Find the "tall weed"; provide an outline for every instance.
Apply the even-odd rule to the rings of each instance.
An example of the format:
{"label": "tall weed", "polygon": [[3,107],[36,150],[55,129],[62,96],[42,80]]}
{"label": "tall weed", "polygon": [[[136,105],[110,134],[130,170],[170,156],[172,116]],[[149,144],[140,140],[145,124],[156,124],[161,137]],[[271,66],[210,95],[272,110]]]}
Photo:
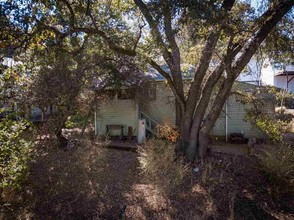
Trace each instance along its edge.
{"label": "tall weed", "polygon": [[290,193],[294,193],[294,146],[287,144],[282,143],[279,145],[269,146],[265,149],[263,153],[259,154],[258,156],[260,160],[260,164],[262,169],[265,173],[274,187],[273,188],[277,195],[281,194]]}
{"label": "tall weed", "polygon": [[183,160],[179,158],[176,158],[175,151],[175,145],[169,142],[163,140],[157,139],[149,139],[139,150],[139,160],[142,171],[147,178],[155,184],[162,190],[167,193],[171,193],[176,191],[177,187],[181,185],[188,170],[188,166],[184,164]]}

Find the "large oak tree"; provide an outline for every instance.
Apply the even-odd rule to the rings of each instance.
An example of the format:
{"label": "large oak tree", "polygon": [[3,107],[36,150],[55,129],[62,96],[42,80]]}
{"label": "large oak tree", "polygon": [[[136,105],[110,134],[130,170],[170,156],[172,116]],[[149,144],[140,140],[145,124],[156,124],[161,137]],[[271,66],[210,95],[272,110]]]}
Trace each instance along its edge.
{"label": "large oak tree", "polygon": [[[272,30],[292,8],[294,2],[289,0],[279,1],[271,1],[261,14],[255,13],[254,8],[245,2],[233,0],[213,1],[171,1],[149,1],[146,3],[141,0],[134,0],[136,4],[140,9],[145,19],[149,25],[152,35],[159,48],[164,60],[169,67],[171,75],[165,71],[154,61],[150,59],[150,64],[162,74],[167,80],[176,98],[176,123],[180,127],[182,138],[182,142],[187,157],[192,160],[196,157],[198,147],[200,157],[205,155],[208,143],[208,136],[212,129],[222,110],[223,106],[229,95],[233,85],[236,79],[255,53],[262,43]],[[199,58],[193,79],[190,84],[186,95],[181,72],[181,64],[183,60],[179,43],[181,39],[177,35],[181,32],[176,28],[181,28],[183,21],[190,30],[195,33],[195,37],[192,41],[191,46],[203,44],[198,50]],[[204,35],[200,32],[204,30]]]}
{"label": "large oak tree", "polygon": [[[52,33],[55,37],[55,44],[61,42],[69,36],[76,34],[80,37],[93,37],[112,52],[129,56],[137,56],[154,68],[165,77],[175,97],[176,107],[176,123],[181,132],[183,150],[189,159],[193,160],[198,153],[202,158],[205,154],[208,143],[208,136],[221,112],[224,104],[228,97],[236,79],[252,57],[263,44],[264,40],[279,23],[291,10],[294,4],[293,0],[274,0],[268,1],[264,0],[258,1],[262,7],[250,6],[250,1],[232,0],[210,0],[206,1],[194,0],[185,1],[181,0],[167,0],[101,1],[39,0],[32,1],[31,28],[31,33]],[[195,59],[189,62],[196,66],[193,78],[189,84],[187,90],[182,77],[181,65],[187,61],[187,54],[193,54]],[[284,38],[293,38],[290,31],[282,32]],[[163,63],[168,66],[169,72],[162,68]]]}

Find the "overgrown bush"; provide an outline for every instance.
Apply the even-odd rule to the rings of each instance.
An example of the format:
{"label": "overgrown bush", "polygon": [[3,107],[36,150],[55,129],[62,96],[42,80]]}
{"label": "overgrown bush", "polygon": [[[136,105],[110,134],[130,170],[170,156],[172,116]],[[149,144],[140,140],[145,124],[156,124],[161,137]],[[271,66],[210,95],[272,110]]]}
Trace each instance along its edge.
{"label": "overgrown bush", "polygon": [[270,94],[274,95],[275,99],[275,105],[278,106],[282,106],[293,107],[293,99],[294,97],[292,93],[286,90],[282,89],[272,86],[267,86],[266,89],[266,91]]}
{"label": "overgrown bush", "polygon": [[260,164],[262,169],[265,173],[273,185],[274,190],[277,195],[287,193],[294,193],[294,146],[287,144],[282,144],[274,146],[269,146],[265,149],[263,153],[257,155],[260,160]]}
{"label": "overgrown bush", "polygon": [[282,140],[282,127],[281,122],[273,119],[268,115],[266,113],[262,113],[260,110],[252,109],[248,109],[245,118],[245,120],[250,122],[268,135],[273,141],[277,141],[278,142]]}
{"label": "overgrown bush", "polygon": [[180,136],[180,133],[177,127],[166,122],[162,123],[164,124],[160,124],[156,126],[156,128],[157,136],[165,140],[175,143],[179,140]]}
{"label": "overgrown bush", "polygon": [[80,128],[84,125],[85,121],[85,118],[81,115],[73,115],[69,117],[68,118],[65,124],[66,128],[70,129],[73,128]]}
{"label": "overgrown bush", "polygon": [[27,171],[30,155],[30,151],[33,143],[31,136],[27,138],[26,135],[28,131],[29,122],[22,120],[18,121],[12,120],[8,118],[4,118],[0,123],[0,188],[11,187],[19,187],[25,179]]}
{"label": "overgrown bush", "polygon": [[167,193],[176,192],[177,187],[181,185],[188,170],[188,166],[184,164],[183,159],[176,158],[175,151],[175,145],[171,143],[164,140],[155,139],[151,139],[146,142],[144,146],[139,149],[139,158],[140,166],[143,172],[148,179],[152,181],[162,190]]}

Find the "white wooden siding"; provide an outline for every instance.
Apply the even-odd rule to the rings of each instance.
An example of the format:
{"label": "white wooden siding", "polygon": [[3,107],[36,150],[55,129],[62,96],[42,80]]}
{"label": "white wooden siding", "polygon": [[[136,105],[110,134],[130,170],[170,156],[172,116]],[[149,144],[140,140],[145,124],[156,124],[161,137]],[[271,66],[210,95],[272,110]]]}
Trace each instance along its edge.
{"label": "white wooden siding", "polygon": [[240,133],[244,134],[244,137],[247,138],[252,137],[261,138],[265,137],[265,134],[249,122],[246,122],[244,119],[246,115],[246,109],[250,109],[252,107],[249,105],[245,105],[238,101],[236,101],[235,96],[231,96],[228,101],[228,108],[227,106],[228,112],[227,110],[228,118],[228,135],[232,133]]}
{"label": "white wooden siding", "polygon": [[157,82],[156,85],[156,100],[150,101],[145,107],[140,109],[142,111],[152,118],[161,123],[166,122],[170,123],[171,124],[175,124],[175,99],[171,90],[168,85],[164,82]]}
{"label": "white wooden siding", "polygon": [[[227,104],[227,116],[228,136],[232,133],[243,133],[245,138],[254,137],[259,138],[263,138],[267,135],[249,122],[247,122],[244,120],[246,113],[246,109],[250,109],[252,106],[248,105],[250,104],[245,105],[238,101],[237,102],[234,95],[228,99]],[[225,108],[223,108],[223,112],[221,113],[219,118],[216,123],[211,133],[212,135],[221,136],[225,136],[226,134],[226,120],[224,110],[225,112]],[[273,102],[269,101],[264,103],[263,110],[264,113],[268,113],[272,117],[274,113],[274,106]]]}
{"label": "white wooden siding", "polygon": [[[133,134],[137,136],[138,111],[142,111],[152,118],[161,123],[166,122],[171,124],[175,124],[175,100],[172,92],[165,82],[156,82],[156,100],[151,101],[146,105],[140,107],[140,109],[137,108],[134,100],[111,100],[99,105],[99,109],[97,112],[97,124],[98,134],[102,135],[106,135],[106,124],[120,124],[124,125],[124,135],[127,135],[127,127],[132,126],[137,131]],[[245,122],[244,119],[246,113],[245,109],[251,106],[245,106],[240,102],[236,100],[234,95],[228,99],[227,109],[228,121],[228,136],[231,133],[243,133],[246,138],[253,137],[262,138],[267,136],[256,127],[252,126],[250,122]],[[225,107],[211,133],[213,135],[222,136],[226,136],[226,122]],[[274,113],[274,103],[270,100],[265,102],[264,111],[273,115]],[[254,86],[242,83],[238,83],[237,90],[240,89],[245,91],[256,88]],[[120,133],[117,130],[117,135]]]}
{"label": "white wooden siding", "polygon": [[[137,106],[134,101],[135,100],[131,100],[125,99],[127,100],[112,100],[106,101],[103,103],[98,104],[97,117],[97,123],[98,135],[106,135],[106,125],[113,124],[119,124],[124,125],[124,135],[127,135],[128,130],[128,126],[132,126],[135,137],[137,135],[138,117],[138,111]],[[117,130],[114,130],[110,132],[113,135],[119,135],[121,131]]]}

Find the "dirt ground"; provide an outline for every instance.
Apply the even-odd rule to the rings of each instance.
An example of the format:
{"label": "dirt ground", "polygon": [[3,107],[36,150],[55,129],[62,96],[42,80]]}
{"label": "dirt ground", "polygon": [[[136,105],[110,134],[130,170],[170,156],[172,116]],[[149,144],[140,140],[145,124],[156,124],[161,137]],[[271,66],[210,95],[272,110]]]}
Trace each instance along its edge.
{"label": "dirt ground", "polygon": [[2,193],[1,210],[0,219],[123,219],[125,205],[125,219],[294,219],[294,199],[289,197],[274,200],[271,195],[269,186],[263,174],[258,170],[254,156],[241,156],[224,153],[212,152],[205,162],[200,161],[190,165],[190,171],[182,187],[172,195],[167,195],[160,191],[152,182],[145,180],[139,168],[138,156],[136,152],[123,150],[102,148],[98,143],[85,141],[77,148],[66,152],[54,147],[42,146],[36,151],[34,159],[31,164],[27,182],[24,191],[17,193]]}

